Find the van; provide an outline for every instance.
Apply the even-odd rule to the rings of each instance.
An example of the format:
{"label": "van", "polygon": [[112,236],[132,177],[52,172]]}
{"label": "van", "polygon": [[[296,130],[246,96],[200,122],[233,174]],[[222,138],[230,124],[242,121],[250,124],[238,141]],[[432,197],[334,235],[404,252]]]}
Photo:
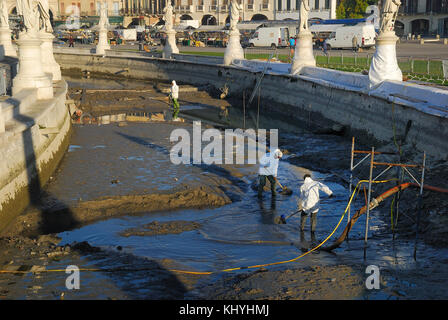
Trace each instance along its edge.
{"label": "van", "polygon": [[249,47],[269,47],[273,48],[280,47],[285,47],[289,45],[289,32],[287,27],[262,27],[257,29],[253,35],[249,40]]}
{"label": "van", "polygon": [[338,28],[333,32],[331,32],[327,40],[327,49],[336,48],[353,48],[352,41],[353,37],[356,36],[359,48],[367,48],[371,47],[375,45],[375,39],[376,33],[373,24],[361,24],[353,26],[343,26]]}

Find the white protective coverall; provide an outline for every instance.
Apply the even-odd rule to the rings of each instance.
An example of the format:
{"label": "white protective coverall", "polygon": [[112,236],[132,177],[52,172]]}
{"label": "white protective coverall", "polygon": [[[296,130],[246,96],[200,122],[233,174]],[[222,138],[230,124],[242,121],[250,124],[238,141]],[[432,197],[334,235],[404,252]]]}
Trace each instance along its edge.
{"label": "white protective coverall", "polygon": [[174,99],[178,99],[179,91],[179,87],[177,85],[175,80],[173,80],[172,83],[171,92],[170,90],[171,96]]}
{"label": "white protective coverall", "polygon": [[310,177],[306,177],[303,184],[300,188],[300,195],[298,204],[300,209],[307,214],[312,213],[317,213],[319,209],[319,191],[323,191],[325,193],[330,196],[332,195],[332,191],[324,184],[317,181],[312,180]]}
{"label": "white protective coverall", "polygon": [[272,153],[266,153],[259,161],[260,165],[259,170],[259,175],[263,175],[267,176],[272,175],[273,177],[277,177],[278,166],[279,164],[279,159],[283,156],[282,152],[278,149],[277,149]]}

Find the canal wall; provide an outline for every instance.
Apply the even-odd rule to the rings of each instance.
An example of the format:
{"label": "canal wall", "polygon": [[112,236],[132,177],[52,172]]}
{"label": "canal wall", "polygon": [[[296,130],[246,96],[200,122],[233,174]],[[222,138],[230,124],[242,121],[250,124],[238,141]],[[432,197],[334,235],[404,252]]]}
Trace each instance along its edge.
{"label": "canal wall", "polygon": [[[311,123],[315,126],[327,126],[337,124],[344,127],[346,134],[355,135],[358,141],[371,145],[390,144],[405,138],[406,144],[418,151],[426,151],[429,156],[436,160],[448,160],[448,114],[446,106],[441,105],[440,101],[448,101],[448,91],[435,89],[408,83],[385,83],[386,89],[377,88],[366,92],[366,76],[319,68],[306,68],[303,75],[293,76],[280,71],[272,70],[263,77],[260,93],[263,108],[272,110],[284,115],[285,121]],[[139,57],[97,56],[59,52],[55,52],[55,58],[64,70],[87,71],[139,79],[169,81],[174,79],[179,83],[186,83],[196,85],[210,85],[217,89],[227,85],[231,96],[241,97],[241,92],[251,93],[261,72],[247,67],[242,67],[218,65],[206,59],[199,59],[198,62],[188,60]],[[408,93],[418,92],[426,98],[420,101],[414,97],[408,97],[398,94],[391,94],[390,90]],[[256,103],[252,103],[252,107],[256,107]]]}
{"label": "canal wall", "polygon": [[71,129],[71,121],[66,104],[67,85],[65,81],[56,81],[54,85],[54,98],[46,100],[37,100],[37,89],[25,89],[10,97],[6,97],[0,104],[0,234],[16,216],[17,217],[30,203],[39,201],[32,197],[39,194],[43,186],[54,172],[68,147]]}

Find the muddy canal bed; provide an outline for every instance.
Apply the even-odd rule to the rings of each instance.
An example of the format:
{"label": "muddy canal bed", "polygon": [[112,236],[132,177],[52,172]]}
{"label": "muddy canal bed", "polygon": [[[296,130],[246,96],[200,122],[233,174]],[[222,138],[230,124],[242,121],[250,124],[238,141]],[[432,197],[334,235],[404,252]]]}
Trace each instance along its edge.
{"label": "muddy canal bed", "polygon": [[[348,200],[348,186],[342,177],[346,175],[350,141],[342,136],[317,134],[298,128],[279,132],[280,146],[286,153],[279,167],[279,181],[294,191],[291,196],[278,194],[274,199],[267,191],[260,201],[252,187],[257,178],[257,167],[252,165],[173,165],[169,156],[172,144],[168,138],[173,129],[182,128],[191,131],[192,120],[203,114],[204,127],[231,127],[239,119],[237,110],[230,110],[230,119],[223,118],[222,109],[224,102],[205,92],[192,92],[180,105],[199,105],[203,108],[184,108],[186,122],[157,122],[97,125],[75,125],[70,147],[57,171],[44,190],[42,206],[28,209],[15,223],[0,243],[2,269],[12,272],[0,274],[0,299],[422,299],[448,299],[448,250],[419,242],[417,262],[413,260],[413,238],[397,236],[393,242],[388,222],[380,210],[372,212],[366,261],[363,257],[365,217],[360,218],[350,233],[350,239],[332,253],[318,251],[299,257],[327,238],[339,222]],[[308,224],[303,234],[299,232],[300,217],[294,215],[284,224],[276,224],[278,216],[296,211],[298,192],[305,172],[326,184],[335,192],[332,199],[322,198],[316,233],[312,237]],[[152,84],[99,80],[71,81],[72,88],[79,88],[80,83],[91,89],[155,88]],[[366,265],[378,265],[381,271],[381,290],[366,290]],[[69,264],[81,268],[80,290],[68,290],[65,285],[67,275],[64,271]],[[143,99],[145,112],[169,112],[168,107]],[[231,268],[263,265],[277,262],[285,263],[241,270],[226,271]],[[150,94],[160,100],[167,95],[154,89]],[[360,197],[354,202],[354,208],[362,207],[364,199]],[[276,119],[264,119],[264,123],[275,123]],[[347,221],[345,217],[337,236]],[[119,111],[127,110],[123,105]]]}

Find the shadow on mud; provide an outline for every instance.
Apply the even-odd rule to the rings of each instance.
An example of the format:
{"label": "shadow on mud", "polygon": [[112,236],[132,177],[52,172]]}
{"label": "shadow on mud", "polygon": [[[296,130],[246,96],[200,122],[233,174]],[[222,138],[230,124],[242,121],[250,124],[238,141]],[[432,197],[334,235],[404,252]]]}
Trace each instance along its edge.
{"label": "shadow on mud", "polygon": [[[99,272],[112,281],[113,285],[117,288],[130,299],[155,299],[159,300],[172,299],[183,299],[186,292],[191,290],[184,283],[176,274],[168,270],[169,267],[173,267],[172,262],[167,260],[157,261],[137,256],[131,253],[124,251],[120,246],[114,249],[104,250],[100,248],[91,246],[87,242],[75,243],[71,248],[90,261],[95,263],[88,268],[102,270],[90,272]],[[94,291],[91,296],[95,296]]]}

